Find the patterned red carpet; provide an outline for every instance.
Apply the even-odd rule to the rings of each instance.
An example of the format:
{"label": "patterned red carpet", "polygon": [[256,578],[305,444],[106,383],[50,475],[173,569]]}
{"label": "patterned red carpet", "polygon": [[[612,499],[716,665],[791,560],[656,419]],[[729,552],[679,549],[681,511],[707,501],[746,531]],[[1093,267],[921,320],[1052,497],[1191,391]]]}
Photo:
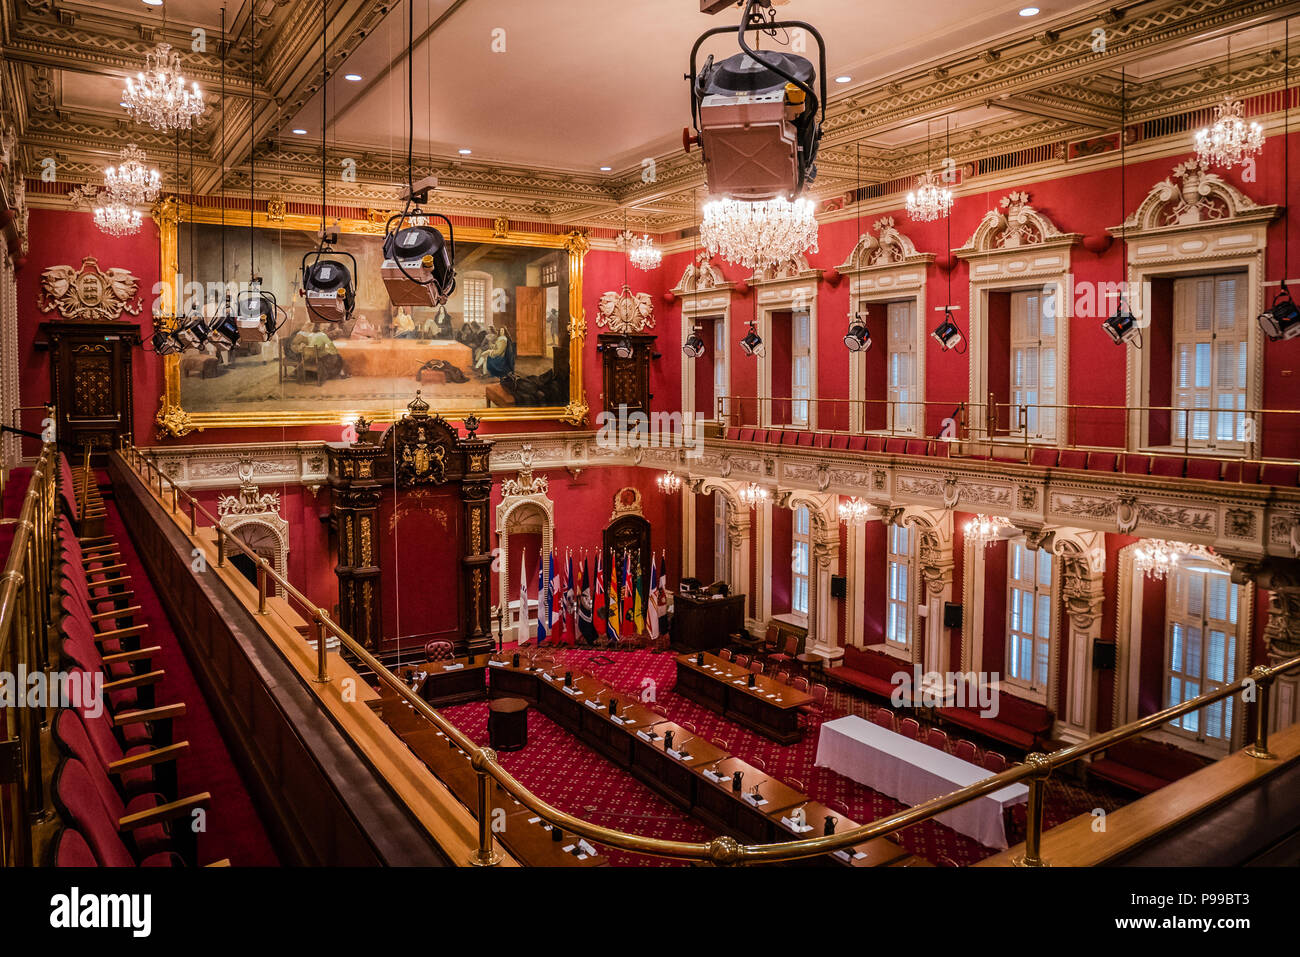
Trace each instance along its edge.
{"label": "patterned red carpet", "polygon": [[[783,747],[673,693],[675,677],[674,656],[641,651],[616,653],[566,648],[555,653],[566,668],[592,674],[631,697],[652,694],[676,723],[694,725],[701,735],[751,763],[761,759],[769,773],[825,803],[842,802],[851,818],[863,824],[902,810],[905,805],[826,769],[812,767],[816,751],[816,731],[808,732],[800,743]],[[712,836],[704,827],[677,810],[632,776],[587,747],[536,710],[529,709],[529,744],[524,750],[499,756],[504,766],[539,795],[565,811],[599,824],[666,839],[705,840]],[[929,820],[894,836],[908,851],[937,864],[969,865],[995,852],[941,824]],[[1045,828],[1100,806],[1109,811],[1123,802],[1066,781],[1051,780],[1045,802]],[[477,702],[445,709],[444,713],[476,741],[487,744],[486,704]],[[864,714],[867,702],[839,693],[833,695],[831,718],[850,713]],[[675,862],[610,851],[611,864],[653,866]],[[1024,807],[1014,815],[1007,835],[1013,844],[1024,838]]]}

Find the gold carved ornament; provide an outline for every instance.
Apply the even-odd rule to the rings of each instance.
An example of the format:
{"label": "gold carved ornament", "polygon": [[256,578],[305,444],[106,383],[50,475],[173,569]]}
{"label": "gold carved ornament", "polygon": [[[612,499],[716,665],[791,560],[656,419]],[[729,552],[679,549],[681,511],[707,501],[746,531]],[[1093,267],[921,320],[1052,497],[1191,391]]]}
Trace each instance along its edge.
{"label": "gold carved ornament", "polygon": [[79,269],[68,265],[49,266],[41,275],[41,286],[36,303],[42,312],[56,311],[65,319],[83,321],[109,321],[119,319],[124,312],[132,316],[139,315],[143,307],[142,301],[137,295],[140,281],[128,270],[117,267],[101,270],[95,257],[86,256]]}
{"label": "gold carved ornament", "polygon": [[612,332],[618,334],[635,334],[654,327],[653,301],[648,293],[633,293],[625,283],[621,292],[609,291],[601,296],[598,306],[598,325],[604,325]]}

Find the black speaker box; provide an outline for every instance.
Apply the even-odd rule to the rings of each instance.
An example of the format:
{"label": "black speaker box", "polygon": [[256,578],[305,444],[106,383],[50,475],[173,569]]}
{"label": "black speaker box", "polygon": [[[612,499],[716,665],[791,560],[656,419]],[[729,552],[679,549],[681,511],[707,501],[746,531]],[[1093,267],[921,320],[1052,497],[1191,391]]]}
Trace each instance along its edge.
{"label": "black speaker box", "polygon": [[1093,645],[1092,654],[1092,667],[1096,670],[1114,670],[1116,663],[1116,645],[1112,642],[1106,642],[1096,638]]}
{"label": "black speaker box", "polygon": [[831,577],[830,588],[830,593],[832,598],[845,599],[847,594],[847,588],[846,577],[836,575]]}
{"label": "black speaker box", "polygon": [[949,628],[960,628],[962,625],[962,605],[950,602],[945,602],[944,609],[944,627]]}

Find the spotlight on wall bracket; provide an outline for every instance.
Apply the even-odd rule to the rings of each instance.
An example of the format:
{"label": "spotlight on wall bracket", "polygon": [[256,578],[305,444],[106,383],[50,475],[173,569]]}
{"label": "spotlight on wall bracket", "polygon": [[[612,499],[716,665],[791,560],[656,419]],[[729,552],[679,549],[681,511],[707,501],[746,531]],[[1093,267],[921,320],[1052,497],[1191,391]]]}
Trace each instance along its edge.
{"label": "spotlight on wall bracket", "polygon": [[932,338],[941,344],[943,351],[948,351],[953,349],[964,341],[963,335],[951,317],[951,307],[944,307],[944,318],[931,334]]}
{"label": "spotlight on wall bracket", "polygon": [[1262,332],[1272,341],[1284,341],[1300,336],[1300,312],[1293,300],[1284,280],[1281,287],[1270,308],[1261,313],[1257,318]]}
{"label": "spotlight on wall bracket", "polygon": [[[313,322],[342,323],[350,318],[355,307],[356,293],[355,277],[358,272],[356,259],[351,253],[334,251],[331,247],[337,240],[337,233],[323,233],[318,248],[305,254],[301,264],[303,291],[308,312]],[[351,271],[343,261],[344,257],[351,261]]]}
{"label": "spotlight on wall bracket", "polygon": [[688,358],[695,359],[700,357],[704,354],[706,347],[704,340],[699,333],[700,327],[696,326],[683,344],[683,354]]}
{"label": "spotlight on wall bracket", "polygon": [[1137,349],[1142,347],[1141,331],[1134,316],[1126,303],[1120,302],[1114,314],[1103,321],[1102,326],[1104,330],[1112,339],[1115,344],[1119,345],[1131,341]]}
{"label": "spotlight on wall bracket", "polygon": [[740,347],[747,356],[761,357],[765,356],[765,345],[751,322],[749,325],[749,330],[740,342]]}
{"label": "spotlight on wall bracket", "polygon": [[863,352],[869,349],[871,345],[871,337],[865,321],[866,311],[862,313],[855,314],[850,323],[843,340],[846,347],[850,352]]}
{"label": "spotlight on wall bracket", "polygon": [[[445,215],[425,212],[422,207],[428,200],[429,194],[437,185],[437,177],[428,177],[405,192],[403,211],[390,217],[386,225],[381,274],[393,305],[426,306],[439,306],[444,304],[455,289],[455,254],[453,225]],[[427,221],[431,216],[444,220],[448,229],[448,239]]]}

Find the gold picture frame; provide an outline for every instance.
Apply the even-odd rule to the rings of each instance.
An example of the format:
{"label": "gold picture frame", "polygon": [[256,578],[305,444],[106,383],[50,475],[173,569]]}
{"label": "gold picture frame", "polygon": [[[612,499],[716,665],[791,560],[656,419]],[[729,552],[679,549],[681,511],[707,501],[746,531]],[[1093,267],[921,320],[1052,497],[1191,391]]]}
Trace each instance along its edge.
{"label": "gold picture frame", "polygon": [[[449,411],[443,417],[459,421],[472,414],[482,421],[555,421],[574,426],[586,425],[590,413],[583,378],[583,348],[586,332],[583,292],[584,259],[591,247],[587,234],[578,230],[557,234],[512,231],[499,218],[492,227],[456,227],[457,241],[487,244],[562,249],[568,252],[569,310],[569,400],[566,406],[507,407]],[[179,268],[179,226],[182,220],[196,224],[313,231],[320,228],[319,217],[285,212],[283,205],[267,205],[270,212],[227,210],[206,206],[183,207],[173,196],[154,205],[153,218],[159,229],[161,292],[164,303],[180,301],[176,285]],[[155,418],[157,438],[177,437],[211,428],[242,428],[341,425],[338,411],[295,409],[276,412],[191,412],[182,408],[179,355],[164,356],[164,389]],[[390,212],[371,208],[366,219],[340,219],[337,227],[341,234],[382,235]],[[404,414],[409,397],[394,402],[392,407],[374,404],[354,411],[371,421],[395,421]]]}

